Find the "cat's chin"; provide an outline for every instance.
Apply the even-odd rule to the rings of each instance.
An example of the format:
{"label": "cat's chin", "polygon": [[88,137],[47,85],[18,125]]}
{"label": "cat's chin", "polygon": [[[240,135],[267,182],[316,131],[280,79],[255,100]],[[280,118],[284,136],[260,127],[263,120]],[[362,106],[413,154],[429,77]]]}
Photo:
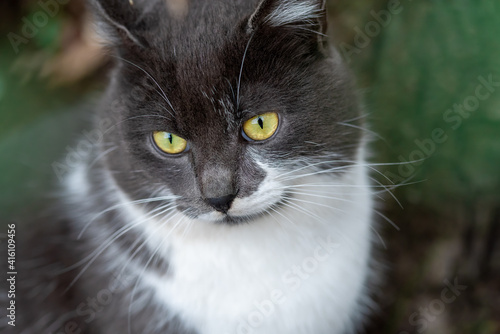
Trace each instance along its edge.
{"label": "cat's chin", "polygon": [[220,213],[218,212],[213,212],[197,216],[195,219],[216,224],[232,225],[247,224],[266,214],[264,210],[264,212],[255,213],[241,216]]}
{"label": "cat's chin", "polygon": [[248,223],[252,221],[254,219],[250,216],[246,217],[233,216],[227,215],[221,219],[215,222],[219,224],[236,225],[244,223]]}

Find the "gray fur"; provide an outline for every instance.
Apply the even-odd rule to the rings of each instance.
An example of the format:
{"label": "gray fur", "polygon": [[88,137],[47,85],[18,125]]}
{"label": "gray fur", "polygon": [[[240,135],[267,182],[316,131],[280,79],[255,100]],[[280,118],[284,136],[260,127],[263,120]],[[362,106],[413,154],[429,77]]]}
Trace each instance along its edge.
{"label": "gray fur", "polygon": [[[113,284],[113,278],[123,267],[124,259],[131,258],[131,268],[142,265],[155,254],[153,249],[139,248],[145,237],[132,230],[116,239],[112,246],[82,271],[83,265],[67,270],[83,260],[130,222],[116,209],[92,218],[113,206],[116,194],[110,192],[107,178],[111,178],[131,200],[150,198],[167,189],[177,197],[174,204],[189,217],[196,217],[212,210],[206,199],[232,194],[244,198],[254,193],[266,175],[251,156],[257,152],[260,160],[275,166],[302,167],[304,159],[322,161],[334,152],[339,161],[318,165],[323,169],[352,164],[361,136],[358,130],[337,123],[359,116],[356,94],[348,72],[341,63],[332,64],[334,56],[318,37],[327,24],[322,0],[317,2],[320,16],[306,31],[293,25],[269,26],[263,19],[278,1],[236,0],[191,0],[186,16],[182,19],[170,14],[164,0],[135,0],[132,7],[127,0],[90,0],[103,32],[110,43],[116,62],[107,91],[98,107],[97,119],[111,119],[114,126],[100,129],[105,134],[103,147],[87,161],[88,190],[84,199],[72,194],[57,204],[53,215],[35,221],[34,237],[18,242],[22,249],[18,301],[20,309],[17,328],[2,328],[2,333],[58,333],[74,323],[81,333],[101,333],[186,334],[194,332],[157,302],[151,292],[140,283],[135,295],[136,303],[129,308],[132,288],[118,289],[110,302],[92,317],[79,306]],[[282,117],[278,135],[273,140],[251,144],[240,135],[244,120],[268,111],[279,111]],[[151,139],[152,131],[169,131],[189,140],[191,150],[179,156],[168,156],[155,149]],[[145,270],[169,273],[168,259],[155,259]],[[170,201],[143,204],[144,209],[152,211]],[[134,285],[138,274],[127,268],[120,279],[131,277]],[[93,161],[109,148],[115,148],[89,167]],[[94,220],[81,238],[80,231],[90,220]],[[241,223],[228,216],[227,223]]]}

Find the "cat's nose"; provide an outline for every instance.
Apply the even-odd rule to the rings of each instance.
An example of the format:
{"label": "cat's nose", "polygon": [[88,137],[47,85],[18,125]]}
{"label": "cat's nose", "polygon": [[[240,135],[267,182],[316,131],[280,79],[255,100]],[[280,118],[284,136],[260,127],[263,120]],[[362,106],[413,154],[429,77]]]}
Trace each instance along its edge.
{"label": "cat's nose", "polygon": [[206,199],[207,203],[211,206],[216,210],[225,214],[228,212],[234,199],[237,195],[226,195],[226,196],[214,198],[208,198]]}

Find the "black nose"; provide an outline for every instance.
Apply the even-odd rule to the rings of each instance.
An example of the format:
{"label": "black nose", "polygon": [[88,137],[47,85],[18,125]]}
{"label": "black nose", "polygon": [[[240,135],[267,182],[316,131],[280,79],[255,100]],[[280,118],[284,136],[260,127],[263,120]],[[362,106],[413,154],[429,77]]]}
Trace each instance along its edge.
{"label": "black nose", "polygon": [[214,198],[207,198],[206,200],[208,204],[212,206],[216,210],[223,213],[227,213],[233,201],[236,196],[234,195],[228,195],[226,196]]}

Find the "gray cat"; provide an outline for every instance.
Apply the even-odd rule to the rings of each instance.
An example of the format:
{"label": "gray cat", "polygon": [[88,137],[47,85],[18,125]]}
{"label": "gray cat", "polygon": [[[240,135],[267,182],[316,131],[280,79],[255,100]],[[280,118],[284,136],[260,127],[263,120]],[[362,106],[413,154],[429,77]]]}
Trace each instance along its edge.
{"label": "gray cat", "polygon": [[96,131],[103,136],[101,146],[67,176],[64,192],[49,218],[40,218],[33,227],[33,236],[19,235],[16,328],[2,322],[2,333],[33,333],[251,334],[338,334],[359,331],[370,308],[372,201],[364,154],[364,139],[359,129],[361,112],[351,76],[326,37],[327,24],[325,4],[323,0],[90,0],[90,4],[96,15],[98,26],[116,60],[107,91],[96,111]]}

